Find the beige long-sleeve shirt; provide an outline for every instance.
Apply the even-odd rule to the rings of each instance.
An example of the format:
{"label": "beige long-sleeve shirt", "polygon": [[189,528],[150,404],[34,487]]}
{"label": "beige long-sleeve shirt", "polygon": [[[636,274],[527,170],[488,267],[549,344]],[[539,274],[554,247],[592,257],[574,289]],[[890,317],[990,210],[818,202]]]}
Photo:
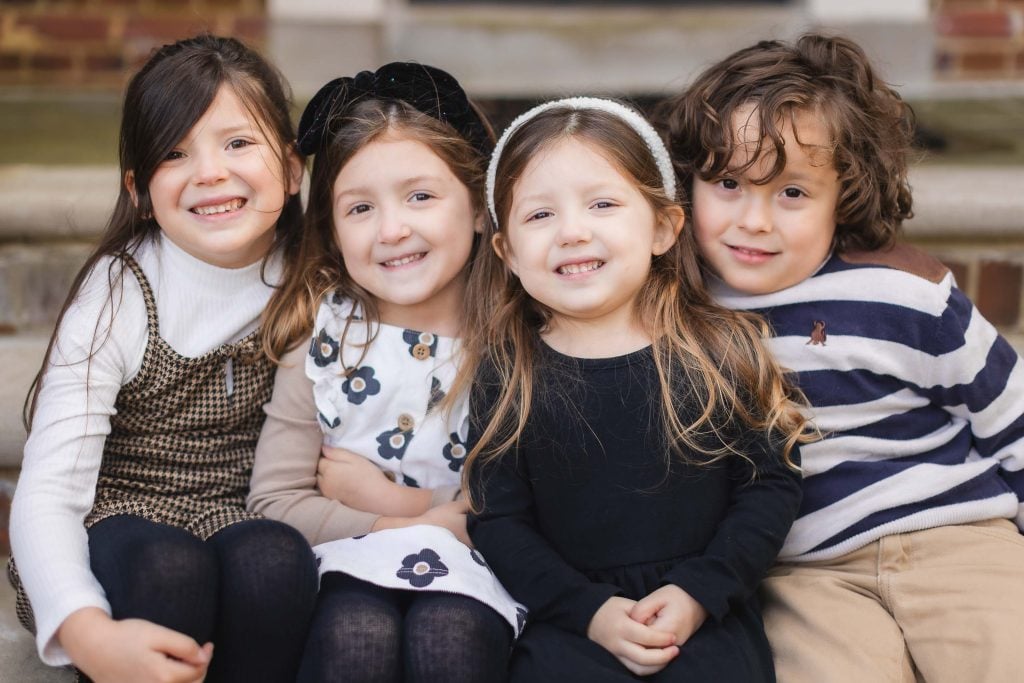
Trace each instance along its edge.
{"label": "beige long-sleeve shirt", "polygon": [[[317,466],[323,442],[323,434],[317,422],[312,381],[305,374],[305,357],[309,344],[301,344],[285,354],[278,369],[271,401],[264,407],[267,417],[257,446],[248,504],[248,509],[295,526],[313,545],[370,532],[379,515],[356,510],[321,494],[316,483]],[[451,501],[458,491],[458,486],[433,489],[431,506]]]}

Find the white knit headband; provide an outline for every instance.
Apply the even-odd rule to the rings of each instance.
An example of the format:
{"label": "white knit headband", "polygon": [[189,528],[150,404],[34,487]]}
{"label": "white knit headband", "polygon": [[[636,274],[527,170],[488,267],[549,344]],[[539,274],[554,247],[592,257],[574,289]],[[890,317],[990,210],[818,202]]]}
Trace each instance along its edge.
{"label": "white knit headband", "polygon": [[518,116],[503,132],[494,149],[488,166],[486,182],[487,200],[490,213],[496,227],[499,223],[495,207],[494,196],[497,167],[504,148],[510,136],[524,124],[544,111],[555,108],[564,107],[576,110],[601,110],[617,116],[630,126],[646,143],[659,169],[666,194],[670,199],[675,200],[676,186],[675,176],[668,151],[660,137],[648,121],[641,115],[629,107],[612,100],[590,97],[573,97],[543,103]]}

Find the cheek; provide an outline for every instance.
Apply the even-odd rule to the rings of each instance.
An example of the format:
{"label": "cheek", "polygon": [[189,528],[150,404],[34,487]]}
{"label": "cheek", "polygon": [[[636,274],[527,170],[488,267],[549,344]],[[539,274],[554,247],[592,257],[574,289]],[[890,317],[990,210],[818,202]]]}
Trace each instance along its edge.
{"label": "cheek", "polygon": [[706,251],[710,249],[714,241],[712,231],[708,226],[707,216],[705,216],[703,221],[700,212],[695,211],[692,224],[693,239],[697,247],[700,251]]}
{"label": "cheek", "polygon": [[337,223],[332,230],[332,235],[333,245],[338,254],[347,261],[351,261],[353,264],[357,263],[356,257],[361,251],[365,251],[362,247],[354,231],[343,226],[338,228]]}

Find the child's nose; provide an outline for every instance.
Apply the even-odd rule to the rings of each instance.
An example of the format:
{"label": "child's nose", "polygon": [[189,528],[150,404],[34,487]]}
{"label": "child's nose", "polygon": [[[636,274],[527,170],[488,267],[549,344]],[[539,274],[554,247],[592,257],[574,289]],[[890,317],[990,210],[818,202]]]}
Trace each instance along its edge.
{"label": "child's nose", "polygon": [[771,212],[767,202],[757,197],[751,197],[745,204],[741,217],[740,227],[751,232],[767,232],[772,230]]}
{"label": "child's nose", "polygon": [[228,175],[227,167],[220,155],[213,153],[206,153],[200,152],[195,155],[196,167],[195,175],[196,181],[200,184],[210,184],[219,182],[225,179]]}
{"label": "child's nose", "polygon": [[399,213],[382,210],[380,216],[380,222],[378,232],[378,241],[384,244],[395,244],[408,237],[411,233],[411,229]]}
{"label": "child's nose", "polygon": [[565,217],[560,221],[558,234],[559,244],[565,246],[587,242],[591,239],[592,233],[585,220],[578,217],[573,217]]}

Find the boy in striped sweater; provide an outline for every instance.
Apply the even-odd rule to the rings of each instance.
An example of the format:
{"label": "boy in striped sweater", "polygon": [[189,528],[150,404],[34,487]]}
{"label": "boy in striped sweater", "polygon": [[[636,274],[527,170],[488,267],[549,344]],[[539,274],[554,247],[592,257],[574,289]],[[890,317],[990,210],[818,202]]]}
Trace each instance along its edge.
{"label": "boy in striped sweater", "polygon": [[804,494],[802,508],[773,570],[763,584],[766,625],[781,682],[970,681],[1020,681],[1018,645],[1024,614],[1024,362],[956,286],[951,273],[936,260],[896,241],[903,220],[912,216],[906,164],[913,128],[913,113],[895,91],[877,77],[861,48],[847,39],[808,35],[793,43],[760,42],[707,69],[684,93],[664,103],[660,113],[682,186],[688,192],[696,242],[720,302],[764,314],[776,332],[770,344],[781,364],[796,373],[823,439],[803,448]]}

